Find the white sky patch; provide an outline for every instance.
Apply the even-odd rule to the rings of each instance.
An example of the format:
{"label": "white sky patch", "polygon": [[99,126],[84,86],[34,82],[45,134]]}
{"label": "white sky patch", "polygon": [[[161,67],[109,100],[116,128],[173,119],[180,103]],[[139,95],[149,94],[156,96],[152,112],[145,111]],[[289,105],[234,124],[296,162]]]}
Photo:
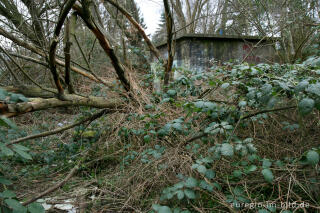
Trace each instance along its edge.
{"label": "white sky patch", "polygon": [[140,11],[144,18],[144,21],[147,27],[146,33],[149,34],[153,34],[156,30],[158,27],[160,20],[162,10],[163,6],[163,1],[161,0],[136,0],[136,2],[140,8]]}

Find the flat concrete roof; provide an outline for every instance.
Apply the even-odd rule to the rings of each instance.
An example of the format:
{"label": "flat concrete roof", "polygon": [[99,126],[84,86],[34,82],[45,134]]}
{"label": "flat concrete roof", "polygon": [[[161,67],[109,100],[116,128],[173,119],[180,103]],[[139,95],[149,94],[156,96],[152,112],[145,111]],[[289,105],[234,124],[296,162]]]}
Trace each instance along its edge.
{"label": "flat concrete roof", "polygon": [[[277,40],[278,38],[265,37],[259,36],[248,36],[230,35],[226,35],[208,34],[183,34],[173,39],[176,41],[186,39],[197,39],[202,40],[200,39],[215,40],[242,40],[247,41],[258,42],[262,40]],[[160,47],[167,44],[167,41],[164,41],[157,44],[156,43],[156,47]]]}

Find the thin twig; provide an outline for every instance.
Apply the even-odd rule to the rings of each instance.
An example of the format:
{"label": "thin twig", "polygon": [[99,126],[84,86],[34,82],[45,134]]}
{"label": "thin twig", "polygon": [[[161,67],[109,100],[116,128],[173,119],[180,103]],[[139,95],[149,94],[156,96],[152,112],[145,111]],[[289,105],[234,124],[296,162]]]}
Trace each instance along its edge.
{"label": "thin twig", "polygon": [[82,161],[81,159],[73,168],[68,174],[65,178],[65,179],[60,182],[56,185],[50,188],[39,194],[28,200],[21,204],[24,206],[25,206],[36,201],[37,200],[58,189],[71,179],[71,178],[76,172],[79,168]]}
{"label": "thin twig", "polygon": [[47,91],[51,92],[53,92],[46,89],[39,84],[35,81],[32,78],[27,72],[26,73],[24,69],[23,71],[23,69],[15,60],[5,49],[0,46],[0,50],[4,52],[12,61],[19,69],[30,81],[40,88]]}
{"label": "thin twig", "polygon": [[87,65],[89,73],[93,75],[96,79],[98,79],[100,83],[104,84],[104,85],[108,87],[111,85],[107,85],[109,84],[103,80],[105,79],[103,79],[97,75],[96,74],[96,73],[92,71],[90,64],[84,52],[83,51],[79,41],[76,36],[77,35],[73,35],[74,38],[79,49],[82,56],[84,60]]}
{"label": "thin twig", "polygon": [[[290,107],[274,108],[276,109],[265,110],[259,111],[245,116],[239,119],[241,120],[238,121],[243,120],[244,120],[255,116],[261,114],[271,112],[281,111],[291,109],[296,108],[296,106],[288,106]],[[207,133],[202,133],[198,135],[191,138],[186,141],[186,143],[188,143],[196,140],[206,136],[209,134]]]}
{"label": "thin twig", "polygon": [[11,73],[14,78],[18,83],[19,84],[21,85],[22,84],[20,80],[18,78],[15,72],[13,71],[8,63],[2,55],[0,53],[0,58],[4,63],[8,69],[10,73]]}
{"label": "thin twig", "polygon": [[275,108],[276,109],[265,110],[259,111],[245,116],[240,119],[242,120],[252,117],[257,116],[255,115],[271,112],[273,112],[286,110],[296,108],[296,106],[288,106],[290,107]]}
{"label": "thin twig", "polygon": [[88,121],[92,121],[100,117],[106,113],[112,112],[106,109],[105,109],[91,116],[80,121],[64,127],[49,131],[44,132],[39,134],[32,135],[21,138],[15,140],[10,142],[11,143],[6,144],[6,146],[9,146],[13,144],[20,143],[20,142],[32,139],[49,136],[52,135],[65,131],[79,125]]}

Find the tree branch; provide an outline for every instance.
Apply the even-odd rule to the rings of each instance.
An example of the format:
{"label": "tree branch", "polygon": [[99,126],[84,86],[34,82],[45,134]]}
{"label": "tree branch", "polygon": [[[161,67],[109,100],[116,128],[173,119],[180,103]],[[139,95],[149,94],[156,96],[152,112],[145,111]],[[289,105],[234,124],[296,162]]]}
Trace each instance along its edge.
{"label": "tree branch", "polygon": [[23,69],[7,51],[0,46],[0,50],[4,52],[13,62],[26,77],[33,83],[40,88],[44,90],[47,90],[35,81],[33,80],[31,76],[28,76],[30,75],[23,70]]}
{"label": "tree branch", "polygon": [[[104,35],[102,27],[99,24],[95,23],[90,14],[86,14],[81,6],[77,4],[75,4],[73,8],[84,21],[89,29],[91,30],[99,41],[101,46],[110,59],[113,66],[123,86],[126,91],[130,91],[131,87],[130,82],[127,77],[126,74],[125,70],[123,66],[120,62],[109,42],[105,35]],[[89,10],[84,10],[88,13],[89,13]],[[85,7],[89,5],[81,5]]]}
{"label": "tree branch", "polygon": [[[36,201],[37,200],[49,194],[63,186],[66,182],[68,182],[71,178],[76,172],[79,168],[79,167],[82,162],[82,160],[79,160],[79,161],[68,174],[65,178],[65,179],[61,181],[61,182],[54,186],[37,195],[32,198],[28,200],[21,204],[24,206],[25,206]],[[84,159],[83,157],[82,159]]]}
{"label": "tree branch", "polygon": [[152,53],[155,55],[158,60],[162,59],[159,50],[156,48],[148,37],[143,29],[139,23],[135,20],[131,14],[122,7],[116,2],[113,0],[104,0],[108,2],[118,9],[130,22],[138,31],[144,39]]}
{"label": "tree branch", "polygon": [[[41,56],[46,57],[46,53],[42,50],[33,45],[26,42],[14,36],[0,27],[0,34],[13,42],[19,46],[23,47],[31,51],[36,54]],[[99,82],[95,77],[88,73],[87,72],[86,70],[79,68],[78,68],[74,66],[70,66],[71,70],[78,73],[79,74],[94,81]],[[66,64],[62,61],[58,59],[55,59],[57,64],[64,67],[65,65]],[[43,64],[43,62],[40,63],[40,60],[36,59],[31,60],[32,61],[39,64]],[[17,57],[21,57],[19,56],[21,55],[14,55]],[[25,57],[29,57],[28,56],[20,56],[23,57],[26,59]]]}
{"label": "tree branch", "polygon": [[44,132],[39,134],[31,135],[21,138],[14,140],[6,144],[6,146],[10,146],[10,145],[22,142],[28,140],[37,138],[44,137],[56,134],[67,130],[77,126],[88,121],[93,121],[107,113],[111,112],[110,110],[106,109],[105,109],[101,111],[92,115],[92,116],[86,118],[67,126],[53,130]]}
{"label": "tree branch", "polygon": [[54,31],[54,37],[50,46],[49,56],[49,60],[50,70],[53,76],[58,92],[58,97],[61,99],[65,99],[64,94],[64,90],[59,79],[59,75],[56,68],[55,52],[56,52],[57,45],[59,41],[59,35],[64,22],[69,12],[76,1],[77,0],[69,0],[66,4],[60,15],[59,19]]}
{"label": "tree branch", "polygon": [[30,98],[28,102],[14,103],[5,103],[0,106],[0,110],[1,114],[7,117],[12,117],[31,112],[53,108],[59,107],[76,106],[85,106],[99,108],[105,108],[112,109],[122,107],[123,103],[120,99],[116,98],[100,97],[91,96],[85,97],[79,95],[71,94],[65,94],[67,100],[62,100],[55,98],[44,99],[42,98]]}

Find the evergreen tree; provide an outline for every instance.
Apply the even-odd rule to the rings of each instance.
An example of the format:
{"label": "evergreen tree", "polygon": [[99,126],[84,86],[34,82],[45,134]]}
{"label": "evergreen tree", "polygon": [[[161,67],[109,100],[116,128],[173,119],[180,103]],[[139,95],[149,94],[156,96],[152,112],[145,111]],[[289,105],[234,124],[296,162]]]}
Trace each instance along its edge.
{"label": "evergreen tree", "polygon": [[162,11],[159,25],[156,31],[152,37],[153,42],[157,43],[161,42],[165,40],[166,32],[166,20],[164,11]]}

